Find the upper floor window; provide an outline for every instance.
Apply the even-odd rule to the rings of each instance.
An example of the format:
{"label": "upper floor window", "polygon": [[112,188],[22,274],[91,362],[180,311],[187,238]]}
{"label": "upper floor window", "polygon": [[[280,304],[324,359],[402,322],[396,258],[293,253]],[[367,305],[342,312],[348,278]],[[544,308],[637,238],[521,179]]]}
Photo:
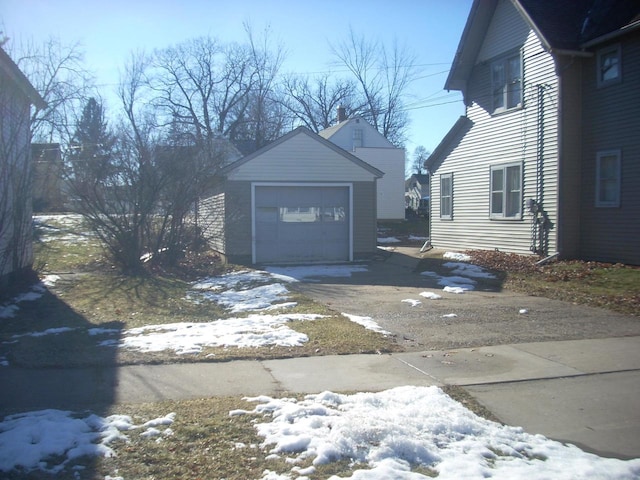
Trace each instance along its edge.
{"label": "upper floor window", "polygon": [[618,150],[612,150],[598,152],[596,158],[596,207],[620,207],[621,163],[621,152]]}
{"label": "upper floor window", "polygon": [[452,219],[453,184],[453,173],[440,175],[440,218],[443,219],[450,220]]}
{"label": "upper floor window", "polygon": [[495,61],[491,65],[491,78],[493,113],[499,113],[510,109],[517,108],[522,106],[522,64],[520,52],[509,56],[503,57]]}
{"label": "upper floor window", "polygon": [[597,83],[599,87],[617,83],[621,81],[621,52],[620,45],[615,45],[598,51],[597,56]]}
{"label": "upper floor window", "polygon": [[522,167],[520,163],[515,164],[497,165],[491,166],[490,183],[491,196],[490,197],[490,217],[500,219],[520,219],[522,212]]}
{"label": "upper floor window", "polygon": [[359,148],[363,146],[363,130],[359,128],[357,128],[353,130],[353,148]]}

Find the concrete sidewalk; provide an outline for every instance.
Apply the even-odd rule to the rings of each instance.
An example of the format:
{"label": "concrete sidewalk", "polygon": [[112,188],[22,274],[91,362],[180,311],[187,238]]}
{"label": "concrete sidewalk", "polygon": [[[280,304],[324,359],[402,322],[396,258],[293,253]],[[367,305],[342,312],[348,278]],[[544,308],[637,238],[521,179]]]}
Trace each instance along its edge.
{"label": "concrete sidewalk", "polygon": [[279,360],[137,366],[111,368],[31,370],[8,367],[0,369],[0,409],[23,411],[42,408],[84,409],[102,403],[132,403],[220,396],[282,395],[288,393],[315,393],[323,391],[377,391],[404,385],[461,385],[504,422],[560,441],[572,443],[598,454],[623,458],[640,458],[640,336],[602,339],[532,343],[442,351],[413,352],[384,355],[323,356]]}

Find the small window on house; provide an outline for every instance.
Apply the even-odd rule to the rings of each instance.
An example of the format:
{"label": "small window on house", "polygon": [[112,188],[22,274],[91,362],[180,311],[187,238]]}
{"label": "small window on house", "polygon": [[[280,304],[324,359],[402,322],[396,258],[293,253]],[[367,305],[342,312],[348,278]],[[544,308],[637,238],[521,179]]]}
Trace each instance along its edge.
{"label": "small window on house", "polygon": [[597,59],[597,81],[599,87],[621,82],[621,50],[619,44],[599,51],[598,50]]}
{"label": "small window on house", "polygon": [[521,164],[496,165],[491,167],[490,174],[490,187],[491,191],[490,200],[490,217],[494,219],[520,219],[522,212],[522,171]]}
{"label": "small window on house", "polygon": [[621,154],[619,150],[606,151],[598,152],[596,159],[596,207],[620,207],[621,161]]}
{"label": "small window on house", "polygon": [[453,182],[453,173],[440,175],[440,218],[443,219],[452,220]]}
{"label": "small window on house", "polygon": [[363,130],[361,129],[354,129],[353,132],[353,149],[359,148],[363,146]]}
{"label": "small window on house", "polygon": [[491,78],[493,113],[498,113],[523,106],[522,105],[522,73],[521,55],[518,53],[500,59],[492,63],[491,68]]}

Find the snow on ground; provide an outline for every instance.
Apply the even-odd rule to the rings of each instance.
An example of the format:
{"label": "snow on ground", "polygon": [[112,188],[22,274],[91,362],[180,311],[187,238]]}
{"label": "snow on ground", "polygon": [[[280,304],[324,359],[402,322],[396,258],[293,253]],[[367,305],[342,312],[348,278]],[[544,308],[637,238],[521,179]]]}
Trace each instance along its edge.
{"label": "snow on ground", "polygon": [[364,272],[369,271],[365,265],[340,264],[334,265],[321,265],[299,266],[270,266],[266,268],[266,271],[276,278],[285,281],[293,282],[298,281],[313,281],[313,279],[320,277],[325,277],[346,278],[351,277],[353,273]]}
{"label": "snow on ground", "polygon": [[468,262],[472,259],[469,255],[457,252],[446,252],[442,255],[444,259],[453,260],[460,262]]}
{"label": "snow on ground", "polygon": [[180,355],[200,353],[204,347],[238,347],[253,348],[265,346],[281,346],[290,347],[301,346],[308,341],[308,337],[288,327],[286,323],[297,320],[309,321],[323,318],[323,315],[303,314],[290,314],[274,315],[254,314],[244,318],[231,318],[202,323],[193,323],[185,322],[170,324],[152,325],[126,330],[122,334],[122,338],[115,340],[104,340],[99,345],[125,348],[146,352],[154,352],[171,350]]}
{"label": "snow on ground", "polygon": [[229,415],[257,414],[268,420],[255,424],[258,435],[264,439],[261,447],[270,453],[270,458],[284,458],[292,466],[289,472],[264,471],[263,480],[288,480],[300,474],[312,474],[317,466],[342,461],[352,462],[354,471],[349,478],[357,480],[398,479],[414,480],[432,478],[410,470],[420,467],[434,471],[440,479],[555,479],[638,479],[640,474],[640,459],[627,461],[603,458],[584,452],[576,447],[550,440],[540,435],[531,435],[518,428],[500,425],[477,416],[435,387],[413,387],[407,386],[376,393],[360,393],[345,395],[328,392],[307,396],[301,402],[291,398],[277,399],[264,396],[247,399],[258,404],[252,412],[233,410]]}
{"label": "snow on ground", "polygon": [[[129,438],[122,432],[131,432],[135,430],[144,430],[139,434],[146,438],[153,438],[157,441],[173,433],[169,427],[174,421],[175,412],[140,425],[135,425],[129,416],[115,415],[104,418],[94,414],[79,415],[69,411],[50,409],[23,413],[5,417],[0,424],[0,471],[6,472],[19,468],[27,470],[42,470],[54,475],[62,470],[72,461],[82,456],[95,456],[110,457],[116,454],[111,444],[117,440],[126,442]],[[166,426],[162,431],[155,427]]]}
{"label": "snow on ground", "polygon": [[13,318],[19,309],[19,304],[23,302],[34,301],[42,297],[45,292],[47,287],[54,285],[56,281],[60,279],[60,277],[56,275],[47,275],[38,283],[32,286],[28,291],[18,295],[8,302],[0,305],[0,319]]}
{"label": "snow on ground", "polygon": [[[265,470],[261,480],[300,480],[314,472],[317,466],[340,461],[350,462],[354,471],[349,478],[356,480],[376,480],[380,479],[417,480],[432,477],[411,470],[431,471],[441,479],[497,479],[556,480],[571,479],[628,480],[640,478],[640,459],[626,461],[600,457],[538,435],[527,434],[521,428],[500,425],[477,416],[442,392],[438,387],[422,387],[404,386],[376,393],[359,393],[348,395],[326,392],[307,396],[302,400],[262,396],[246,399],[257,404],[253,411],[231,410],[229,416],[252,414],[261,416],[255,423],[256,433],[264,439],[260,446],[271,459],[284,458],[291,470],[283,472]],[[122,444],[134,434],[160,443],[173,433],[171,426],[176,418],[175,412],[136,426],[129,416],[115,415],[104,418],[90,413],[81,414],[51,409],[6,416],[0,423],[0,471],[7,472],[19,468],[57,473],[81,456],[114,456]]]}
{"label": "snow on ground", "polygon": [[370,330],[380,333],[384,335],[391,335],[391,333],[381,328],[371,317],[365,316],[360,316],[348,314],[343,312],[342,315],[349,319],[349,320],[362,326]]}
{"label": "snow on ground", "polygon": [[454,258],[459,261],[443,263],[443,266],[451,270],[451,275],[438,275],[436,272],[428,271],[421,272],[421,275],[430,277],[437,280],[438,285],[442,286],[444,291],[451,293],[464,293],[464,291],[469,291],[474,290],[477,283],[476,279],[493,279],[497,277],[481,267],[474,264],[462,263],[471,260],[467,255],[454,253],[450,252],[446,252],[443,257],[449,259]]}
{"label": "snow on ground", "polygon": [[[150,325],[122,331],[97,327],[86,329],[61,327],[15,335],[11,339],[14,343],[24,337],[43,337],[49,335],[61,335],[72,331],[85,330],[89,336],[103,337],[96,340],[98,346],[130,349],[142,352],[174,351],[177,355],[200,354],[205,347],[230,347],[253,348],[268,346],[294,347],[303,345],[309,338],[286,325],[292,321],[311,321],[324,318],[320,315],[283,314],[269,314],[274,310],[294,307],[296,302],[287,302],[289,292],[283,283],[324,276],[344,277],[367,269],[361,265],[315,265],[302,267],[274,267],[268,271],[257,271],[243,270],[201,280],[193,284],[185,299],[196,303],[215,302],[234,314],[249,313],[247,317],[220,319],[200,323],[186,322],[168,324]],[[0,307],[0,318],[14,315],[20,302],[36,300],[43,295],[46,286],[53,285],[59,276],[48,276],[26,293],[15,298],[8,304]],[[349,319],[369,329],[386,334],[371,318],[345,315]],[[9,366],[8,360],[0,355],[0,366]]]}
{"label": "snow on ground", "polygon": [[398,238],[394,237],[378,237],[377,240],[378,243],[383,244],[396,243],[400,243],[400,241]]}

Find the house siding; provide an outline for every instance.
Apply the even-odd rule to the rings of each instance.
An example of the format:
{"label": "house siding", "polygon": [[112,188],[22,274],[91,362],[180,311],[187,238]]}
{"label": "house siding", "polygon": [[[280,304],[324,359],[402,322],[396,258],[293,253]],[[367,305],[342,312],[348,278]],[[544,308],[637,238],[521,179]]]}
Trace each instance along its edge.
{"label": "house siding", "polygon": [[224,191],[218,191],[200,201],[199,204],[199,221],[205,237],[213,249],[221,253],[226,253],[225,218],[225,201],[226,195]]}
{"label": "house siding", "polygon": [[[431,242],[434,247],[450,249],[495,249],[517,253],[530,253],[532,238],[532,215],[525,211],[526,200],[538,196],[536,189],[538,142],[541,132],[544,139],[543,160],[543,207],[553,225],[557,224],[557,192],[556,188],[558,163],[557,120],[557,104],[558,84],[551,55],[544,51],[537,36],[526,25],[509,1],[500,1],[489,29],[492,34],[487,36],[480,50],[482,56],[475,66],[469,82],[467,116],[472,123],[472,127],[438,167],[431,185]],[[521,48],[523,59],[523,107],[500,114],[491,115],[490,59]],[[517,162],[522,165],[522,218],[517,220],[490,220],[490,166]],[[440,219],[440,174],[453,173],[453,208],[451,220]],[[556,247],[556,230],[551,228],[548,240],[549,250],[554,251]]]}
{"label": "house siding", "polygon": [[559,107],[559,154],[560,158],[558,176],[558,251],[563,258],[578,258],[580,254],[580,246],[582,171],[582,146],[583,138],[581,117],[582,119],[582,64],[578,59],[561,57],[557,61],[557,70],[562,72],[559,86],[561,103]]}
{"label": "house siding", "polygon": [[[582,119],[584,134],[584,145],[582,169],[581,221],[580,250],[582,256],[587,259],[640,264],[640,140],[640,114],[640,35],[637,31],[633,34],[624,37],[618,42],[621,46],[622,82],[599,88],[596,79],[596,56],[584,61],[583,76],[584,109]],[[596,163],[597,152],[606,150],[621,150],[621,177],[620,206],[615,208],[599,208],[595,207]]]}
{"label": "house siding", "polygon": [[31,194],[32,188],[32,165],[30,147],[30,100],[0,69],[0,286],[8,281],[9,275],[31,267],[33,263],[32,232],[31,224],[32,220]]}
{"label": "house siding", "polygon": [[355,149],[354,155],[383,172],[385,176],[377,181],[377,211],[379,220],[405,220],[404,189],[405,153],[403,149],[387,148],[370,148],[364,147]]}

